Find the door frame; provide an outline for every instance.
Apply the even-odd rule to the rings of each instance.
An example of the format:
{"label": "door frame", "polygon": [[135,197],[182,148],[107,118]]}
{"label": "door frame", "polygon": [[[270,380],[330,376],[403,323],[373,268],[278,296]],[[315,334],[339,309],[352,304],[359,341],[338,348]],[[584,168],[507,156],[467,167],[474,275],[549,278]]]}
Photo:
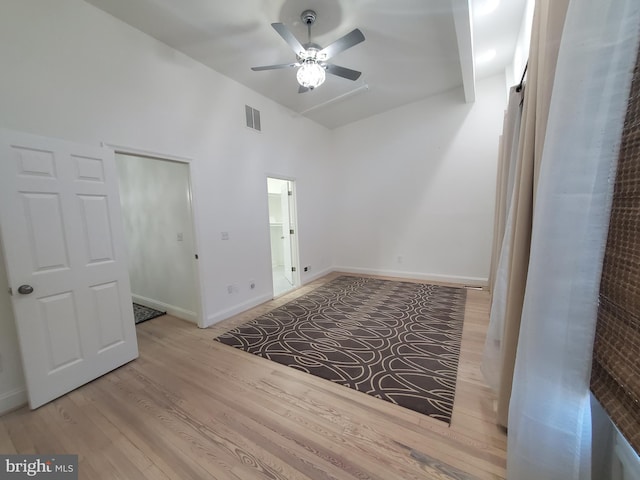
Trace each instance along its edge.
{"label": "door frame", "polygon": [[113,150],[115,154],[144,157],[154,160],[164,161],[171,161],[179,163],[186,164],[188,168],[188,184],[190,192],[190,199],[192,232],[197,259],[194,259],[194,278],[196,289],[196,306],[197,326],[200,328],[206,328],[206,306],[203,293],[204,277],[200,264],[201,260],[200,247],[201,243],[197,219],[197,206],[194,181],[196,165],[193,159],[176,155],[140,149],[138,148],[102,142],[102,145]]}
{"label": "door frame", "polygon": [[[269,178],[291,182],[292,193],[289,207],[290,219],[294,226],[294,231],[293,240],[291,243],[291,256],[292,262],[296,269],[293,275],[294,284],[292,288],[296,288],[301,286],[301,273],[299,249],[299,226],[297,212],[297,181],[295,177],[278,174],[267,173],[265,176],[265,189],[267,186],[267,179]],[[268,202],[268,187],[265,198]],[[268,215],[267,211],[267,228],[269,229]],[[270,256],[272,254],[270,245],[269,252]],[[271,261],[270,259],[269,265],[271,265]]]}

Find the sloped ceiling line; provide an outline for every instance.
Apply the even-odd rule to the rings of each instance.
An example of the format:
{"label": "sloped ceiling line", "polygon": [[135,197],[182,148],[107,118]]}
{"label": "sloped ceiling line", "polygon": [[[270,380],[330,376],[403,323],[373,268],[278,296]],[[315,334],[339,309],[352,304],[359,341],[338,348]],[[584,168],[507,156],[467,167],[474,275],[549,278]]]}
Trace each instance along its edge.
{"label": "sloped ceiling line", "polygon": [[452,0],[453,4],[453,11],[460,63],[462,73],[464,96],[467,103],[475,102],[476,95],[475,88],[475,64],[473,44],[473,30],[471,18],[471,0]]}

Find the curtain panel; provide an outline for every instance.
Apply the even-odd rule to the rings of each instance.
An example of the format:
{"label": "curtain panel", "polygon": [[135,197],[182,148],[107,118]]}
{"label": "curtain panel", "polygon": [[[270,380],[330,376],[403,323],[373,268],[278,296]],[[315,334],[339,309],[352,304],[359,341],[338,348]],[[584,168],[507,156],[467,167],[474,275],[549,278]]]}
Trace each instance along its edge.
{"label": "curtain panel", "polygon": [[598,293],[608,227],[615,174],[633,71],[637,53],[640,25],[640,2],[636,0],[571,0],[566,14],[557,63],[535,198],[530,254],[509,411],[507,477],[516,480],[589,480],[591,476],[591,429],[589,383],[598,303]]}
{"label": "curtain panel", "polygon": [[518,91],[518,87],[514,86],[510,90],[507,110],[505,116],[498,167],[495,220],[494,227],[494,241],[492,257],[493,272],[490,285],[492,293],[491,319],[486,338],[481,370],[489,386],[495,390],[499,390],[503,359],[501,346],[504,333],[504,325],[511,255],[511,248],[514,218],[514,213],[511,207],[513,200],[515,176],[519,162],[519,141],[522,117],[522,111],[524,90]]}
{"label": "curtain panel", "polygon": [[[527,79],[524,89],[524,99],[518,136],[513,148],[511,170],[513,181],[507,184],[506,196],[509,200],[506,211],[505,230],[499,250],[498,266],[495,275],[489,328],[484,350],[482,370],[487,381],[497,392],[497,423],[507,428],[513,376],[530,255],[531,229],[538,176],[547,126],[547,121],[561,36],[569,0],[538,0],[535,5]],[[502,137],[509,135],[507,129]]]}

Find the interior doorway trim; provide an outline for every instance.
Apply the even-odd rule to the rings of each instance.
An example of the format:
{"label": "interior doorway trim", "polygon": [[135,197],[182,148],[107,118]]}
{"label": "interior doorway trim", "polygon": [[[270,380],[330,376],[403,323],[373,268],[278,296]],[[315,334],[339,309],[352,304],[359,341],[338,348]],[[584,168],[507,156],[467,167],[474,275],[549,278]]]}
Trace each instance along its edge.
{"label": "interior doorway trim", "polygon": [[196,297],[196,304],[197,326],[200,328],[206,328],[206,306],[204,300],[203,290],[204,280],[203,272],[200,263],[200,234],[197,220],[198,216],[197,198],[194,182],[196,165],[191,158],[166,153],[147,150],[104,142],[101,142],[102,146],[113,150],[114,154],[118,154],[136,156],[159,160],[171,161],[186,164],[189,172],[189,186],[191,194],[190,200],[192,213],[192,230],[196,259],[194,267],[195,271]]}
{"label": "interior doorway trim", "polygon": [[[301,285],[300,264],[299,257],[298,226],[296,192],[297,184],[295,178],[276,174],[266,174],[267,196],[269,203],[269,225],[270,249],[274,297],[285,293]],[[268,187],[271,180],[282,182],[282,187],[287,186],[287,197],[279,196],[274,192],[270,192]],[[279,202],[286,202],[286,204],[281,203],[282,207],[273,212],[271,200],[279,197]],[[279,249],[273,240],[279,236],[289,246]],[[284,265],[276,265],[273,260],[278,256]],[[281,219],[271,219],[274,213]],[[283,219],[286,213],[287,219]],[[283,284],[277,282],[283,280]],[[280,234],[278,229],[282,229]]]}

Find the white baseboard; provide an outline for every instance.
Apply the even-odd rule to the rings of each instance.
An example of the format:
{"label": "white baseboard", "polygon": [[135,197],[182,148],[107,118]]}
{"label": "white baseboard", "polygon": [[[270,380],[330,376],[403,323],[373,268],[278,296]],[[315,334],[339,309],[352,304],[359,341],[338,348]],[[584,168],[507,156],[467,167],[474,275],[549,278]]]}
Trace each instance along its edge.
{"label": "white baseboard", "polygon": [[330,267],[317,272],[313,273],[305,275],[305,276],[304,280],[301,280],[302,284],[304,285],[312,282],[328,274],[333,272],[335,269],[331,267]]}
{"label": "white baseboard", "polygon": [[376,275],[412,279],[439,282],[456,284],[470,286],[484,287],[488,286],[488,278],[484,277],[474,277],[451,275],[447,275],[428,273],[422,273],[403,271],[364,268],[344,266],[336,266],[331,271],[359,274]]}
{"label": "white baseboard", "polygon": [[229,308],[209,316],[206,318],[206,322],[203,329],[228,318],[273,299],[273,294],[265,294]]}
{"label": "white baseboard", "polygon": [[[250,309],[263,303],[273,299],[273,294],[265,294],[227,309],[214,314],[207,317],[206,324],[202,327],[205,328],[238,314]],[[304,285],[324,276],[332,272],[333,268],[328,268],[321,271],[305,276],[304,280],[301,279],[301,283]]]}
{"label": "white baseboard", "polygon": [[138,295],[132,293],[132,298],[133,302],[161,311],[165,311],[170,315],[195,323],[199,322],[195,312],[161,302]]}
{"label": "white baseboard", "polygon": [[[488,278],[454,276],[450,275],[426,274],[411,272],[358,268],[359,267],[330,267],[306,276],[302,282],[303,286],[332,272],[342,272],[346,273],[376,275],[439,282],[473,286],[486,287],[488,283]],[[227,309],[208,316],[203,329],[247,310],[270,300],[274,297],[270,294],[265,294]]]}
{"label": "white baseboard", "polygon": [[25,386],[16,388],[4,393],[0,394],[0,415],[2,415],[18,408],[24,405],[28,402],[26,387]]}

